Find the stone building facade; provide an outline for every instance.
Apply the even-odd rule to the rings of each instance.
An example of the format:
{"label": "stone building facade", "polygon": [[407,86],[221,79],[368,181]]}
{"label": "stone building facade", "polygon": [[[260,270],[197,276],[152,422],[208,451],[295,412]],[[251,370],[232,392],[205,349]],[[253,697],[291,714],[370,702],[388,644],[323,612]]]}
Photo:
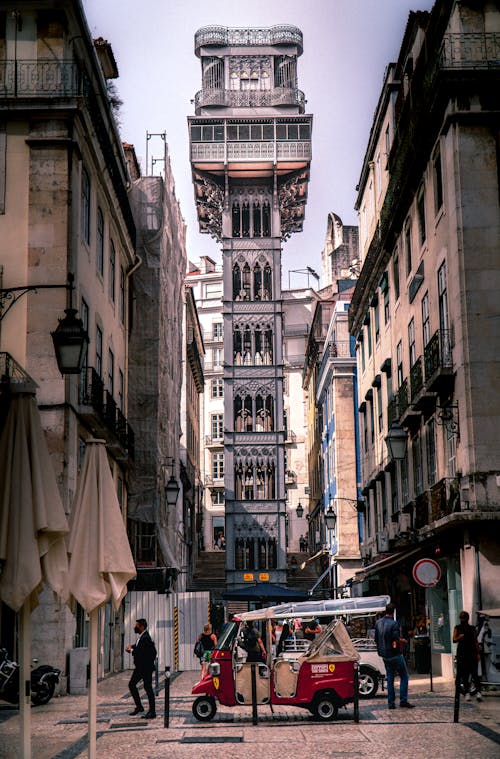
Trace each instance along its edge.
{"label": "stone building facade", "polygon": [[[471,612],[499,606],[498,575],[500,556],[496,536],[500,511],[500,409],[496,378],[500,377],[498,299],[500,221],[498,153],[499,115],[499,47],[500,13],[496,3],[438,0],[431,12],[411,12],[397,61],[388,65],[361,173],[358,201],[362,271],[351,303],[350,328],[357,340],[363,485],[366,505],[362,551],[367,566],[358,578],[364,591],[388,591],[393,598],[406,625],[428,605],[431,622],[431,644],[436,671],[451,672],[452,652],[451,633],[461,607]],[[426,593],[412,580],[412,568],[418,557],[435,558],[441,569],[441,581]],[[386,441],[394,433],[408,445],[402,461],[391,459]]]}
{"label": "stone building facade", "polygon": [[195,97],[195,116],[189,118],[191,163],[200,230],[211,235],[222,244],[223,272],[224,364],[224,476],[226,531],[226,581],[230,589],[251,581],[286,582],[286,526],[283,406],[283,315],[281,291],[281,244],[290,234],[302,228],[311,154],[311,117],[304,115],[304,97],[297,87],[297,60],[302,51],[302,33],[294,27],[280,26],[267,29],[202,28],[195,34],[195,50],[201,61],[203,88]]}
{"label": "stone building facade", "polygon": [[[70,512],[86,439],[94,437],[104,438],[121,505],[126,513],[128,479],[133,453],[133,431],[128,421],[128,311],[130,274],[135,262],[135,229],[127,194],[129,178],[106,81],[119,75],[111,49],[104,40],[92,41],[80,2],[34,3],[20,1],[12,12],[0,11],[0,239],[0,288],[40,285],[60,285],[22,295],[7,312],[8,299],[2,298],[0,345],[2,368],[2,399],[7,404],[9,384],[19,373],[26,372],[38,385],[36,397],[66,512]],[[86,618],[79,608],[75,619],[68,609],[55,606],[48,592],[33,616],[32,655],[65,669],[68,649],[86,644]],[[64,287],[69,271],[74,275],[73,306],[77,309],[90,338],[86,364],[81,376],[60,377],[50,336],[68,303]],[[103,611],[101,673],[120,669],[122,618],[108,607]],[[2,639],[15,656],[15,621],[4,606],[1,611]]]}

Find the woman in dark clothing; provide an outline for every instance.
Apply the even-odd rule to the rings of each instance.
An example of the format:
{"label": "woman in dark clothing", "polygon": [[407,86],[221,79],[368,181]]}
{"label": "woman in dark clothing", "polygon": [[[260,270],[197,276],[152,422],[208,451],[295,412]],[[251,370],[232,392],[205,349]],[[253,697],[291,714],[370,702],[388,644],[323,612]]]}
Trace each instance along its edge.
{"label": "woman in dark clothing", "polygon": [[277,645],[276,652],[276,656],[279,656],[283,650],[284,642],[290,635],[290,629],[289,625],[286,621],[283,625],[281,635]]}

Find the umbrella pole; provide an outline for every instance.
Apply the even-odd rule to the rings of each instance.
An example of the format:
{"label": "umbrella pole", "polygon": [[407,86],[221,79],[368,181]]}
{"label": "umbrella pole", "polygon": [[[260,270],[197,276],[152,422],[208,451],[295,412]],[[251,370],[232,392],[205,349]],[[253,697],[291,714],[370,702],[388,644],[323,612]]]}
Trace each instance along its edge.
{"label": "umbrella pole", "polygon": [[96,759],[96,732],[97,710],[97,665],[98,621],[99,609],[95,608],[90,613],[90,676],[88,706],[88,755],[89,759]]}
{"label": "umbrella pole", "polygon": [[20,720],[21,736],[20,735],[21,751],[21,756],[25,759],[31,759],[31,697],[30,692],[31,670],[30,652],[31,648],[30,614],[31,613],[29,596],[21,607],[20,616],[20,661],[19,694]]}

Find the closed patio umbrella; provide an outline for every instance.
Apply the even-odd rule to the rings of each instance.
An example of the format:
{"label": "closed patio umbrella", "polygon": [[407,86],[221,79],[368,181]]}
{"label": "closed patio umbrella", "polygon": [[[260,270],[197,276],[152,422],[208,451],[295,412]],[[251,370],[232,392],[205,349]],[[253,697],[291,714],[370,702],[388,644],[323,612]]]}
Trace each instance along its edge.
{"label": "closed patio umbrella", "polygon": [[31,729],[29,688],[24,685],[30,682],[30,612],[37,604],[44,582],[48,583],[56,594],[63,597],[67,581],[67,559],[65,537],[69,530],[41,423],[34,392],[12,395],[6,421],[0,435],[0,599],[16,612],[20,612],[20,701],[22,757],[31,757]]}
{"label": "closed patio umbrella", "polygon": [[97,642],[98,610],[112,597],[114,609],[118,609],[127,591],[127,582],[137,575],[106,452],[105,441],[92,439],[87,441],[82,469],[79,479],[72,508],[68,551],[69,555],[69,592],[90,615],[90,676],[88,730],[88,757],[96,757],[96,704],[97,682]]}

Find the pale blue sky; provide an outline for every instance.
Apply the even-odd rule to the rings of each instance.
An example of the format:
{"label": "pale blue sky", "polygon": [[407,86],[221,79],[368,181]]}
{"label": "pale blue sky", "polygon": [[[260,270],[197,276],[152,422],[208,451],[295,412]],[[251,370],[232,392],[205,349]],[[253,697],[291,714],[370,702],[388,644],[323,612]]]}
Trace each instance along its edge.
{"label": "pale blue sky", "polygon": [[[122,140],[133,143],[145,174],[146,132],[166,132],[178,196],[188,228],[188,257],[194,261],[204,254],[220,260],[219,247],[211,237],[198,234],[189,166],[187,116],[194,113],[191,101],[201,86],[201,68],[193,48],[194,33],[201,26],[215,24],[233,27],[266,27],[281,23],[296,25],[303,31],[305,51],[299,61],[299,86],[307,98],[307,112],[313,114],[313,157],[304,231],[291,237],[284,246],[283,257],[284,286],[288,285],[288,270],[312,266],[320,273],[320,255],[324,242],[328,212],[335,211],[347,225],[358,223],[354,207],[357,184],[386,65],[397,57],[410,10],[430,10],[434,0],[252,0],[248,2],[215,0],[82,0],[93,37],[102,36],[111,43],[119,69],[118,91],[124,102],[121,119]],[[159,140],[150,139],[149,156],[160,157],[163,149]],[[291,286],[304,286],[304,279],[292,274]]]}

